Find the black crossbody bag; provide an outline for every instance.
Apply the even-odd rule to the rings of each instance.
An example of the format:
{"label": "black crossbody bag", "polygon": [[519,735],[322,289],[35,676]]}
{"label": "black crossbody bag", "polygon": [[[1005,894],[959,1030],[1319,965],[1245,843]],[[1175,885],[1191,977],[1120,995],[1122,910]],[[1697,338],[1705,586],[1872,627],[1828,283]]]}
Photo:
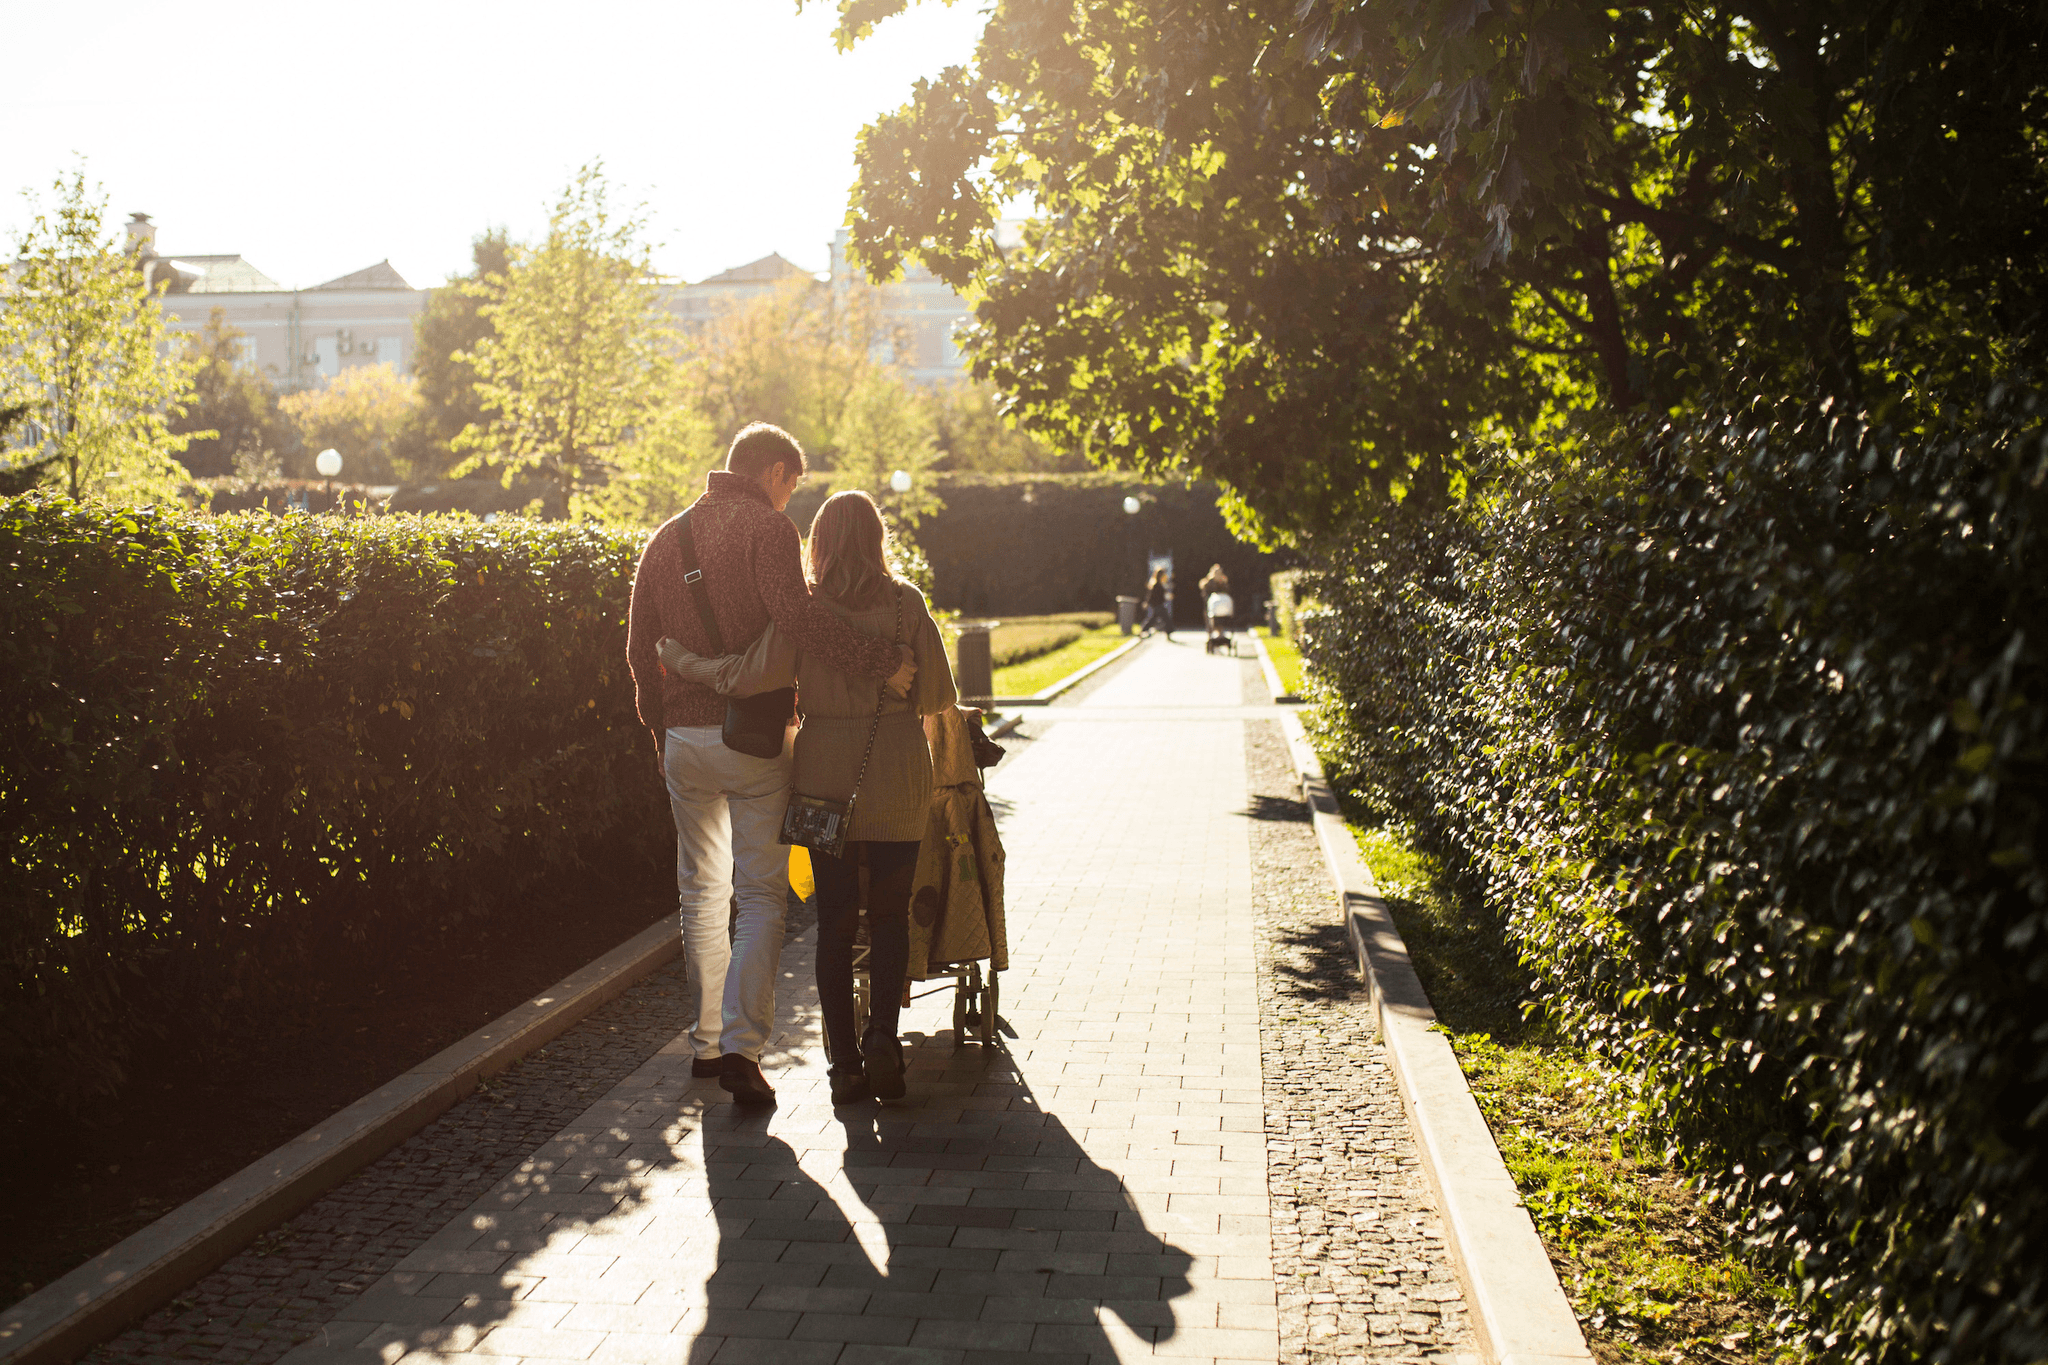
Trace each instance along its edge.
{"label": "black crossbody bag", "polygon": [[[888,687],[885,682],[879,686],[875,713],[871,721],[867,743],[853,787],[844,803],[792,792],[785,812],[779,839],[782,844],[801,845],[837,858],[843,855],[858,794],[871,759]],[[894,642],[902,643],[902,589],[897,586]]]}
{"label": "black crossbody bag", "polygon": [[[727,698],[721,738],[727,748],[759,758],[776,758],[782,753],[787,727],[795,711],[795,688],[782,688],[743,698]],[[728,653],[710,601],[699,563],[690,522],[692,508],[679,518],[679,540],[685,576],[714,658]]]}

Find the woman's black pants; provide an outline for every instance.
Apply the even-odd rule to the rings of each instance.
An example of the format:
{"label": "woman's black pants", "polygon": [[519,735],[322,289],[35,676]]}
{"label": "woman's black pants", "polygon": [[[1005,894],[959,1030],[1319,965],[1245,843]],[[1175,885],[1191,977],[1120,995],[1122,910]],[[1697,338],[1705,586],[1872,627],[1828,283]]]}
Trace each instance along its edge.
{"label": "woman's black pants", "polygon": [[838,1073],[862,1068],[861,1041],[854,1029],[853,964],[854,942],[859,920],[859,885],[855,851],[864,849],[869,870],[868,917],[870,936],[870,1017],[866,1028],[894,1040],[898,1031],[902,996],[907,970],[909,905],[920,842],[867,841],[847,846],[846,856],[835,857],[813,850],[812,859],[818,906],[819,940],[816,961],[816,974],[831,1069]]}

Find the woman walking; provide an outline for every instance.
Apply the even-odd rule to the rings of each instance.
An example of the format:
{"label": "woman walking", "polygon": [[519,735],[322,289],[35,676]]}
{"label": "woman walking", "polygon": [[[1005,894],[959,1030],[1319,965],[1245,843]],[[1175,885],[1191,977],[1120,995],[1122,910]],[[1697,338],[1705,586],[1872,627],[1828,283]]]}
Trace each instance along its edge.
{"label": "woman walking", "polygon": [[[886,564],[887,532],[875,503],[862,491],[847,491],[829,498],[813,520],[807,550],[809,578],[815,597],[857,632],[910,644],[916,658],[916,675],[908,697],[888,693],[878,681],[848,674],[806,654],[798,661],[798,691],[803,723],[796,740],[794,792],[843,802],[859,786],[844,852],[838,857],[814,851],[820,933],[816,971],[827,1042],[833,1103],[904,1095],[904,1062],[897,1029],[907,969],[910,894],[933,795],[931,756],[921,718],[955,705],[958,696],[940,633],[919,590],[893,577]],[[853,956],[859,913],[859,863],[868,868],[870,1012],[864,1037],[854,1037]],[[864,776],[860,773],[871,729],[874,737]]]}
{"label": "woman walking", "polygon": [[1145,600],[1146,612],[1142,630],[1147,634],[1156,629],[1163,629],[1168,642],[1172,637],[1171,619],[1167,599],[1169,587],[1168,571],[1164,567],[1154,570],[1147,588]]}
{"label": "woman walking", "polygon": [[[794,660],[801,726],[796,735],[792,792],[841,804],[855,796],[844,848],[839,855],[811,851],[820,922],[816,974],[825,1028],[833,1104],[905,1094],[903,1054],[897,1032],[908,965],[910,896],[934,793],[931,753],[921,718],[954,706],[958,696],[940,633],[918,589],[893,577],[887,566],[887,532],[878,509],[866,492],[846,491],[827,499],[812,521],[806,553],[806,575],[814,598],[858,633],[909,645],[915,656],[915,676],[907,695],[881,681],[844,672],[806,652]],[[730,695],[747,695],[764,684],[747,673],[751,661],[770,671],[786,667],[787,646],[777,643],[750,656],[703,659],[664,639],[658,650],[663,665]],[[854,1036],[853,956],[860,915],[860,866],[868,870],[870,1013],[864,1037]]]}

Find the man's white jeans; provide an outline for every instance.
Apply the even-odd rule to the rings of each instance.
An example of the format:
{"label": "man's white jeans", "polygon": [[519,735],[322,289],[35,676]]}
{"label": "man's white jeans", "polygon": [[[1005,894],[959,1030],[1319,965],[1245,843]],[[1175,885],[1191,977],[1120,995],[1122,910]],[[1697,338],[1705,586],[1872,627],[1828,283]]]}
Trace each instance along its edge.
{"label": "man's white jeans", "polygon": [[[677,869],[682,929],[688,974],[698,985],[698,1022],[690,1034],[696,1058],[738,1054],[757,1061],[774,1023],[774,989],[783,937],[787,888],[787,849],[777,841],[790,790],[794,748],[786,736],[782,754],[774,759],[757,758],[726,748],[719,727],[674,727],[667,730],[663,750],[665,774],[677,836]],[[729,905],[737,897],[737,926],[728,940]]]}

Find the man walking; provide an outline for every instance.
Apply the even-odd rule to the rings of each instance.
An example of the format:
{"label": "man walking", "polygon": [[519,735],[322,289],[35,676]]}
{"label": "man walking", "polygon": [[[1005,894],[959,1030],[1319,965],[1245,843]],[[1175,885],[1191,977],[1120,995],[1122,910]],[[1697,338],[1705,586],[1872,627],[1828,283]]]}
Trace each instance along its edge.
{"label": "man walking", "polygon": [[[656,530],[643,551],[631,592],[627,648],[639,717],[656,741],[677,834],[677,875],[687,970],[699,989],[697,1022],[692,1031],[694,1077],[714,1076],[740,1102],[769,1103],[774,1093],[758,1064],[774,1020],[774,989],[784,928],[787,854],[778,839],[791,781],[792,751],[786,739],[780,756],[761,759],[726,748],[720,738],[726,700],[708,688],[665,672],[657,660],[657,641],[670,636],[698,655],[719,655],[704,628],[685,574],[680,515]],[[850,674],[881,678],[906,688],[912,670],[908,648],[856,633],[810,597],[800,563],[800,538],[783,511],[807,471],[803,451],[787,431],[756,422],[734,437],[724,470],[709,473],[705,495],[686,513],[699,569],[726,649],[743,650],[773,621],[799,648]],[[728,904],[737,899],[737,925],[728,941]]]}

